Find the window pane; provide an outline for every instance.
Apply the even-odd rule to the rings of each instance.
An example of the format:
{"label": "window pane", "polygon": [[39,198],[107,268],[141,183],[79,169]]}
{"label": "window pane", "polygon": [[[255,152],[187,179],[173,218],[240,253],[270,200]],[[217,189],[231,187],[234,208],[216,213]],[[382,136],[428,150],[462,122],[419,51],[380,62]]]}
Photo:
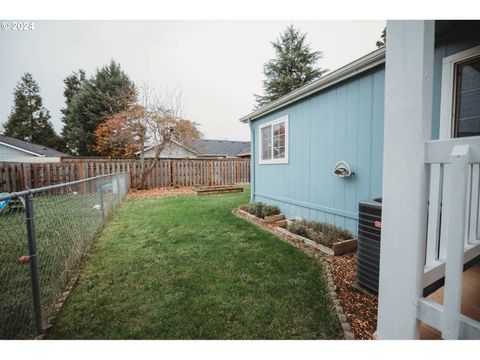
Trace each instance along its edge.
{"label": "window pane", "polygon": [[273,143],[273,147],[277,147],[280,146],[280,136],[277,135],[276,137],[274,134]]}
{"label": "window pane", "polygon": [[459,137],[472,136],[476,136],[480,135],[480,58],[477,58],[457,66],[457,91],[456,98],[455,121],[456,136]]}
{"label": "window pane", "polygon": [[285,158],[285,122],[280,122],[282,123],[275,124],[273,127],[273,133],[274,131],[273,140],[273,158],[276,159],[280,159]]}
{"label": "window pane", "polygon": [[276,147],[278,148],[274,148],[274,159],[281,159],[285,158],[285,147]]}
{"label": "window pane", "polygon": [[461,95],[459,107],[459,120],[472,117],[480,115],[480,89],[478,90],[470,91]]}
{"label": "window pane", "polygon": [[262,152],[262,160],[270,160],[272,158],[271,149],[271,148],[267,149],[264,149]]}
{"label": "window pane", "polygon": [[461,89],[462,93],[469,90],[480,89],[480,58],[473,61],[463,65],[462,68],[463,76]]}
{"label": "window pane", "polygon": [[280,134],[279,129],[280,131],[280,127],[279,124],[275,124],[273,127],[273,134],[274,136],[278,136]]}
{"label": "window pane", "polygon": [[460,120],[458,126],[458,137],[476,136],[479,135],[480,123],[480,117],[475,117],[477,118],[470,118],[467,120]]}
{"label": "window pane", "polygon": [[271,130],[272,132],[271,126],[267,126],[267,127],[262,128],[261,132],[262,140],[262,160],[270,160],[272,157],[272,147]]}

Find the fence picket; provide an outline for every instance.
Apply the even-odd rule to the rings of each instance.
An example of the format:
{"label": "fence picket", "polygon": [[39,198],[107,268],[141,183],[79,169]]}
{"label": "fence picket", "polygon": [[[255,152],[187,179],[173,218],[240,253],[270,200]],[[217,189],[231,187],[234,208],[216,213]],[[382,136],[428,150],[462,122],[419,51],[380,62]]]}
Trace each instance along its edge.
{"label": "fence picket", "polygon": [[[126,160],[102,158],[65,158],[59,163],[22,163],[0,162],[0,192],[8,192],[21,191],[27,188],[34,188],[46,186],[118,172],[129,172],[131,177],[131,187],[138,187],[143,167],[148,167],[152,160],[146,158],[144,166],[139,159],[132,159]],[[250,181],[250,160],[240,159],[160,159],[146,178],[145,185],[150,188],[161,187],[226,185]]]}

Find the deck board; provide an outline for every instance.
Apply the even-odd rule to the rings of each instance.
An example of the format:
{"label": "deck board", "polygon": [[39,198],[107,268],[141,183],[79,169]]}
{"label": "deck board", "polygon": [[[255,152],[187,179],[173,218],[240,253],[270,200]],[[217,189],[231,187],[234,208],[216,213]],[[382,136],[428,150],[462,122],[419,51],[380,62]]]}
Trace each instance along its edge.
{"label": "deck board", "polygon": [[[480,321],[480,262],[478,262],[463,273],[462,295],[462,306],[461,310],[462,314],[478,321]],[[421,339],[434,340],[442,339],[439,331],[425,324],[421,324]],[[430,300],[443,305],[444,286],[427,297]]]}

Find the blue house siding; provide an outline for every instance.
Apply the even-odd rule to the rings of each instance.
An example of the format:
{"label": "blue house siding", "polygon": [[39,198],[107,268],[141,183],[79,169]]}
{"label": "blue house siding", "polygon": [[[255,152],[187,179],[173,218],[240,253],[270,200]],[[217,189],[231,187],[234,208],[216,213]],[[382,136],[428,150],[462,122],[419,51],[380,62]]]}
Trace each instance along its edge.
{"label": "blue house siding", "polygon": [[[278,204],[287,217],[299,216],[310,219],[325,221],[347,228],[357,234],[358,201],[382,196],[384,91],[384,65],[362,74],[350,77],[342,82],[319,91],[307,98],[299,100],[276,111],[255,119],[251,124],[252,130],[252,187],[253,191],[252,200]],[[432,128],[432,139],[438,139],[440,126],[440,114],[443,59],[458,52],[480,45],[480,26],[478,22],[437,21],[434,61]],[[280,118],[285,115],[289,116],[289,164],[259,165],[259,127],[266,122]],[[346,160],[356,174],[351,178],[339,178],[332,175],[333,166],[340,160]]]}
{"label": "blue house siding", "polygon": [[[381,196],[383,151],[384,70],[381,66],[316,94],[254,121],[252,125],[254,131],[253,146],[254,175],[253,200],[277,204],[287,217],[299,216],[314,220],[326,221],[348,229],[355,234],[357,230],[358,206],[359,201]],[[285,164],[259,164],[259,127],[263,124],[285,115],[289,115],[289,162]],[[338,178],[332,174],[335,164],[341,160],[347,160],[355,174],[352,178]]]}

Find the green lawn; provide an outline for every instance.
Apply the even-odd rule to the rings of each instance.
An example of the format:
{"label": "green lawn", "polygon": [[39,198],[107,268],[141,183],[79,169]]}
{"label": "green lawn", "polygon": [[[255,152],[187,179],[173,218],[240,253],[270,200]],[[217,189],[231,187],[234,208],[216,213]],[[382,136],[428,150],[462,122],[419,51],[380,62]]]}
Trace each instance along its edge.
{"label": "green lawn", "polygon": [[340,328],[326,289],[326,281],[321,264],[298,249],[245,221],[232,215],[230,210],[248,201],[250,194],[246,193],[203,196],[188,196],[165,198],[130,198],[117,210],[104,233],[94,247],[75,290],[71,294],[48,338],[55,339],[331,339],[340,337]]}
{"label": "green lawn", "polygon": [[[82,194],[73,192],[75,188],[63,193],[45,193],[34,196],[34,207],[36,243],[42,307],[45,318],[52,313],[54,304],[71,277],[72,273],[78,266],[82,254],[97,236],[102,226],[101,213],[93,207],[99,203],[98,193]],[[28,255],[28,245],[26,228],[25,211],[19,200],[15,208],[7,208],[0,212],[0,339],[31,338],[33,327],[32,295],[29,264],[19,265],[17,261],[21,256]],[[113,198],[111,190],[104,193],[106,211],[111,210]]]}

